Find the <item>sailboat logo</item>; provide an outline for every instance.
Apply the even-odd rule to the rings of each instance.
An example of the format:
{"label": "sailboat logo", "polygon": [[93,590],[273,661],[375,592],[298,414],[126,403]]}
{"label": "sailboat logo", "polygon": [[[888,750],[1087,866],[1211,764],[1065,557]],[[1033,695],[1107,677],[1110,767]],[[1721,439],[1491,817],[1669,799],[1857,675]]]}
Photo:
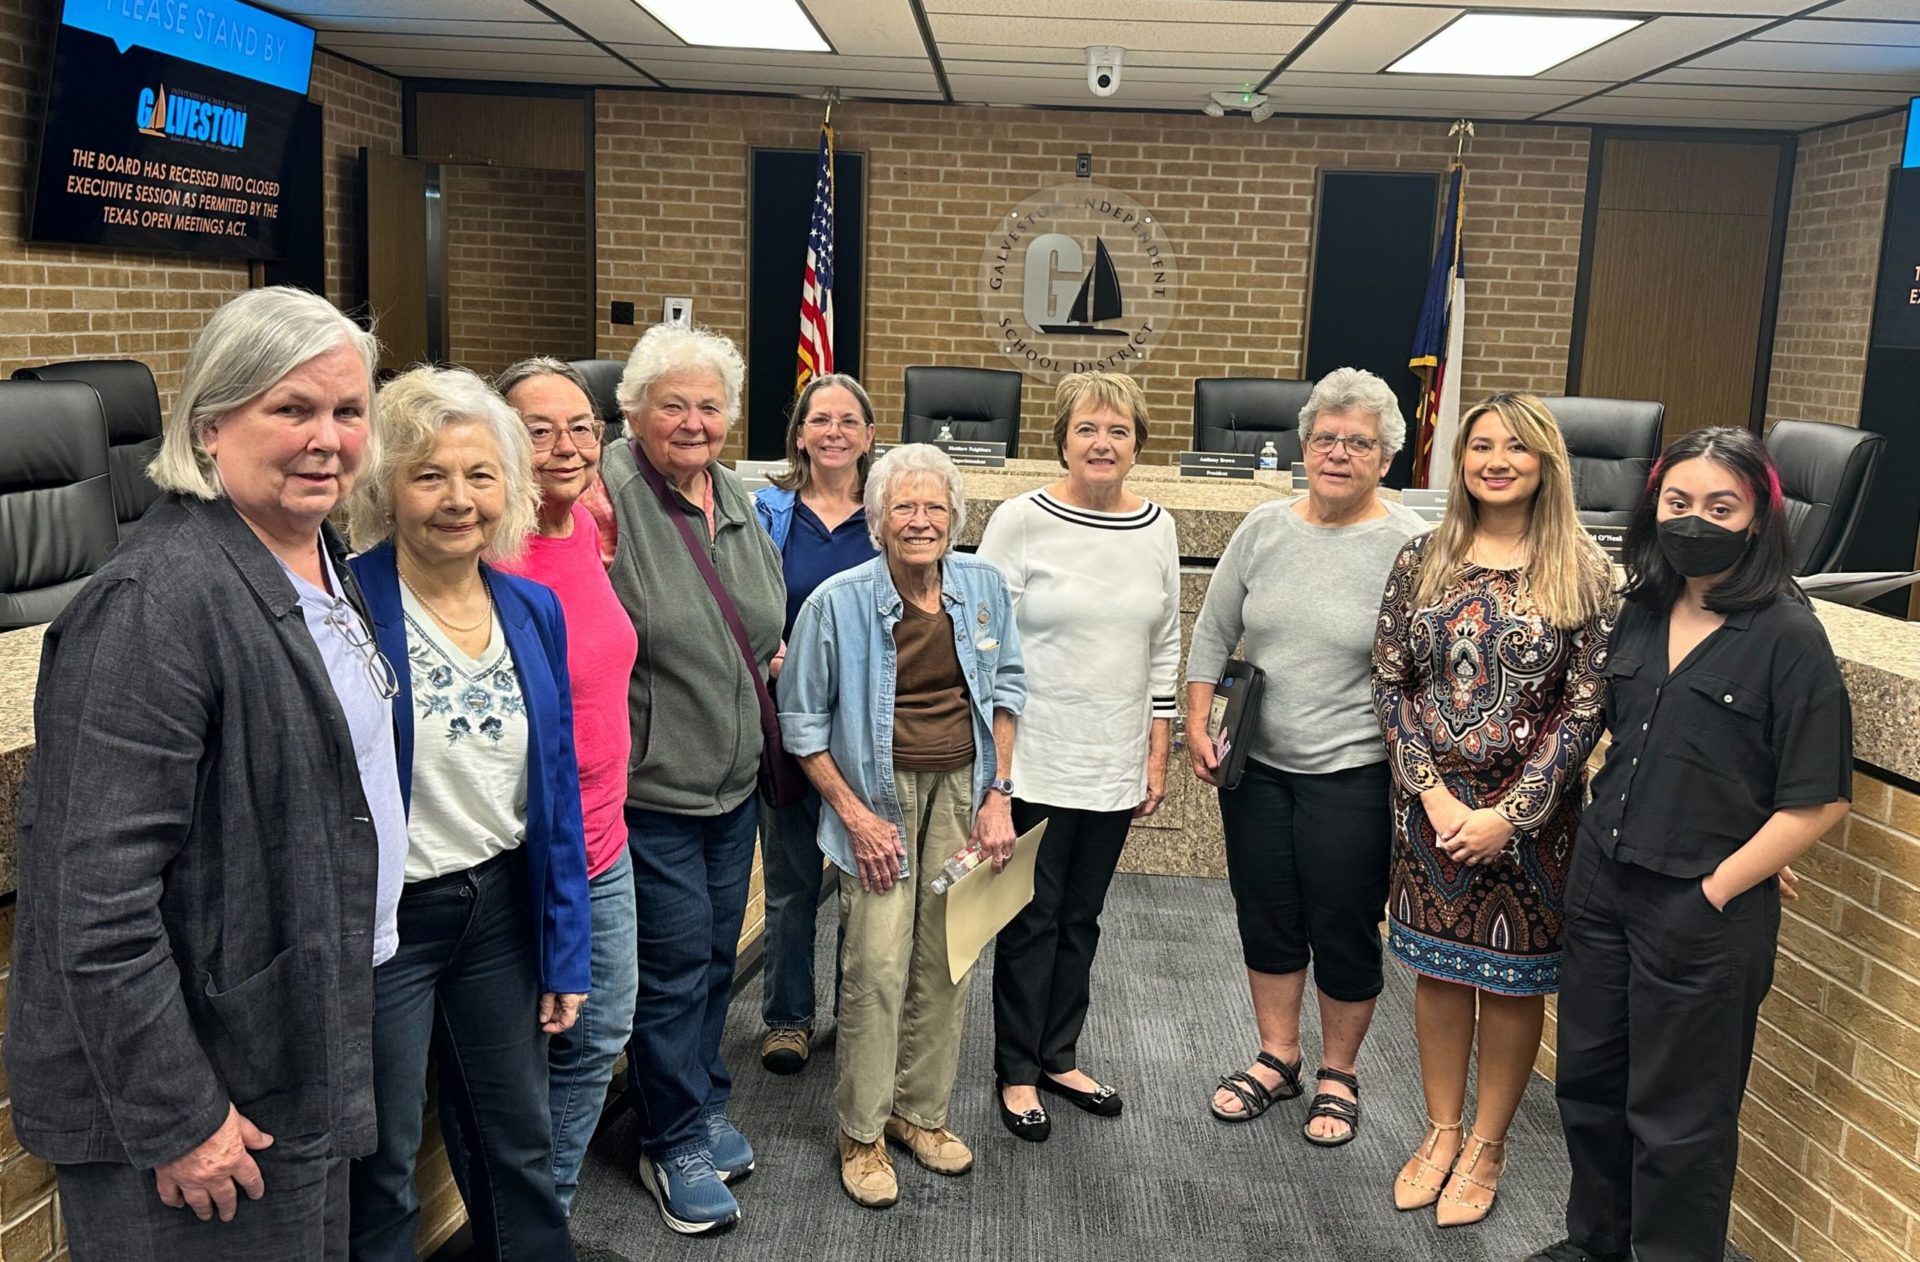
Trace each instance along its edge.
{"label": "sailboat logo", "polygon": [[1093,262],[1088,266],[1082,246],[1075,238],[1058,232],[1037,235],[1028,246],[1025,261],[1023,315],[1029,327],[1038,333],[1122,337],[1130,335],[1124,328],[1102,327],[1103,323],[1124,317],[1124,303],[1118,274],[1104,241],[1095,236]]}
{"label": "sailboat logo", "polygon": [[[168,114],[168,105],[166,89],[162,83],[153,94],[153,101],[150,109],[143,114],[138,129],[141,134],[162,137],[167,136],[166,125]],[[141,104],[146,104],[143,92]]]}

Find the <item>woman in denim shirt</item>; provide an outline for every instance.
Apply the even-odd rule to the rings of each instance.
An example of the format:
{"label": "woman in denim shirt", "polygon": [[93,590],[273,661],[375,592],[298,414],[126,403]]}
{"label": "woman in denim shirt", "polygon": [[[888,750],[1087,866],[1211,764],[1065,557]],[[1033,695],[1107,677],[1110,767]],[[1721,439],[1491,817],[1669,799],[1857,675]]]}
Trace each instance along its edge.
{"label": "woman in denim shirt", "polygon": [[880,557],[822,582],[802,608],[790,639],[780,693],[782,736],[830,809],[821,813],[819,844],[838,867],[847,920],[843,949],[835,1099],[843,1187],[856,1202],[875,1209],[894,1204],[899,1190],[884,1140],[902,1143],[922,1166],[948,1176],[967,1173],[973,1154],[945,1125],[958,1059],[969,979],[949,980],[944,915],[929,886],[946,857],[972,844],[999,869],[1013,851],[1011,760],[1015,725],[1027,694],[1008,586],[992,564],[951,552],[952,539],[964,528],[964,493],[958,472],[943,452],[925,444],[894,448],[872,467],[865,491],[865,515]]}

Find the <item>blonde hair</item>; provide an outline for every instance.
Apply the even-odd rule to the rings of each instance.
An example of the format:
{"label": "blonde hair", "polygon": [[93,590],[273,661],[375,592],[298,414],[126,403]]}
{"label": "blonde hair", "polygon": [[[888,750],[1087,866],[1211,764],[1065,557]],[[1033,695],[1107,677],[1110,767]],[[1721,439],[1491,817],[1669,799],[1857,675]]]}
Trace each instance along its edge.
{"label": "blonde hair", "polygon": [[[351,347],[365,364],[367,404],[372,407],[378,345],[373,335],[361,329],[324,298],[294,286],[274,286],[246,291],[228,300],[211,315],[192,348],[174,407],[164,423],[160,449],[147,468],[147,477],[163,490],[211,501],[226,496],[215,462],[204,446],[207,428],[260,396],[297,368],[340,347]],[[378,459],[377,425],[362,458],[363,468]]]}
{"label": "blonde hair", "polygon": [[1413,595],[1416,608],[1436,606],[1466,560],[1478,526],[1478,501],[1466,490],[1464,460],[1473,425],[1483,416],[1495,416],[1540,464],[1540,484],[1533,499],[1525,543],[1526,557],[1522,569],[1522,588],[1534,608],[1556,628],[1571,629],[1586,623],[1607,599],[1612,575],[1605,556],[1578,520],[1569,457],[1557,422],[1537,396],[1503,391],[1470,408],[1462,420],[1453,448],[1446,509],[1428,544]]}
{"label": "blonde hair", "polygon": [[1057,454],[1064,466],[1064,447],[1070,423],[1075,414],[1087,410],[1104,408],[1129,415],[1134,428],[1134,452],[1136,456],[1144,449],[1150,436],[1148,410],[1143,390],[1132,377],[1121,373],[1096,370],[1070,374],[1061,379],[1056,389],[1053,435]]}
{"label": "blonde hair", "polygon": [[446,425],[464,422],[479,423],[490,432],[499,447],[506,486],[506,506],[485,555],[492,560],[510,562],[519,556],[537,523],[539,493],[532,469],[532,447],[525,428],[515,412],[482,379],[466,369],[420,366],[398,375],[378,391],[375,430],[382,440],[380,457],[366,469],[349,498],[349,535],[355,550],[366,551],[392,536],[395,480],[430,460]]}

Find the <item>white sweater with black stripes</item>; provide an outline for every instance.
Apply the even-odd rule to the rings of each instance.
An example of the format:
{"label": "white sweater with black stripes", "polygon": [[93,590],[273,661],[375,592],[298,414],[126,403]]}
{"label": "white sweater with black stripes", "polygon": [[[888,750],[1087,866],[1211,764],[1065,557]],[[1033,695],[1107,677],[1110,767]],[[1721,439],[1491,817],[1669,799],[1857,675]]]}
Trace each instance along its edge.
{"label": "white sweater with black stripes", "polygon": [[1173,520],[1166,510],[1147,500],[1134,511],[1107,513],[1074,508],[1038,489],[1000,504],[988,522],[977,554],[1002,569],[1011,589],[1028,679],[1028,702],[1018,723],[1012,773],[1018,799],[1039,804],[1097,811],[1131,809],[1144,798],[1150,721],[1176,717],[1180,646],[1179,557]]}

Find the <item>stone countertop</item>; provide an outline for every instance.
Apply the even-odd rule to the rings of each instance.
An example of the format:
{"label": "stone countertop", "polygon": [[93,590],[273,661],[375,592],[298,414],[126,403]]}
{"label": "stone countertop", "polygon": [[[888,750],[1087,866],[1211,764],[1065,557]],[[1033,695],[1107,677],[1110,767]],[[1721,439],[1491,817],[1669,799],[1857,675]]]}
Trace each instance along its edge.
{"label": "stone countertop", "polygon": [[[1282,470],[1276,483],[1266,484],[1245,480],[1180,477],[1174,465],[1140,463],[1133,470],[1128,481],[1134,490],[1169,510],[1174,519],[1181,556],[1186,559],[1217,559],[1246,513],[1263,502],[1292,495],[1289,476]],[[1003,501],[1058,480],[1064,472],[1055,461],[1008,460],[1004,468],[962,467],[968,495],[968,523],[958,542],[966,546],[976,545],[993,508]]]}
{"label": "stone countertop", "polygon": [[0,634],[0,894],[12,892],[16,884],[15,822],[20,784],[33,748],[33,703],[45,627],[36,627]]}
{"label": "stone countertop", "polygon": [[1920,624],[1857,608],[1816,600],[1813,605],[1840,663],[1853,708],[1855,757],[1860,761],[1911,780],[1920,780]]}

